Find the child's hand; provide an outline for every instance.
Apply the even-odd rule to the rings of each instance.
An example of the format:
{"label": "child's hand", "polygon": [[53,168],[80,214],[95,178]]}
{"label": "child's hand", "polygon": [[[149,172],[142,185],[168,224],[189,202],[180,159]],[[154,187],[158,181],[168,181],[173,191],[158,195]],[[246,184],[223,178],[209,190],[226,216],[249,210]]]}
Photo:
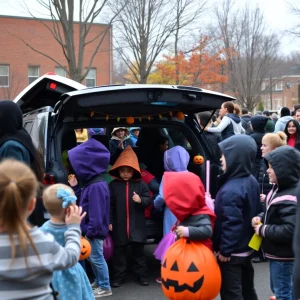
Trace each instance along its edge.
{"label": "child's hand", "polygon": [[253,225],[255,233],[258,235],[261,235],[259,234],[260,228],[262,225],[263,224],[259,224],[254,226]]}
{"label": "child's hand", "polygon": [[252,222],[252,227],[253,227],[261,223],[261,218],[259,217],[254,217],[253,216],[252,220],[251,224]]}
{"label": "child's hand", "polygon": [[111,224],[109,224],[109,231],[113,231],[113,225]]}
{"label": "child's hand", "polygon": [[82,214],[82,207],[80,207],[76,205],[72,205],[68,207],[67,212],[65,219],[65,223],[68,225],[69,224],[80,224],[83,218],[85,217],[86,213],[87,212],[83,212]]}
{"label": "child's hand", "polygon": [[184,228],[186,227],[182,226],[178,226],[176,229],[176,234],[179,238],[184,237]]}
{"label": "child's hand", "polygon": [[123,149],[123,141],[120,141],[119,145],[118,146],[119,149]]}
{"label": "child's hand", "polygon": [[78,183],[76,176],[74,174],[70,174],[68,177],[68,181],[71,187],[73,187],[79,184]]}
{"label": "child's hand", "polygon": [[137,203],[141,203],[141,199],[139,195],[134,192],[133,193],[133,198],[132,196],[133,201]]}

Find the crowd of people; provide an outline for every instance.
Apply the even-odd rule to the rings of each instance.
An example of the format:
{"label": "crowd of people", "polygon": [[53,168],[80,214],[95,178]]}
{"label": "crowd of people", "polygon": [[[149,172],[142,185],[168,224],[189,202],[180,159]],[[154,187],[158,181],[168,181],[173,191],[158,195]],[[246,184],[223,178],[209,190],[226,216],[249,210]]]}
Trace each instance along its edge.
{"label": "crowd of people", "polygon": [[[220,164],[217,192],[213,208],[205,202],[207,195],[199,177],[188,170],[190,155],[183,146],[169,147],[169,139],[162,135],[152,140],[153,148],[145,147],[142,153],[137,151],[136,145],[140,146],[151,138],[148,132],[143,135],[140,127],[118,127],[113,129],[107,146],[100,142],[97,136],[105,134],[105,128],[76,129],[77,146],[66,152],[69,175],[67,184],[55,184],[44,189],[41,185],[43,174],[41,159],[23,125],[21,109],[11,101],[1,101],[0,106],[0,180],[0,299],[93,299],[112,295],[112,288],[118,288],[125,284],[127,268],[127,247],[130,246],[133,259],[132,269],[140,285],[148,286],[147,262],[144,250],[146,239],[145,215],[156,211],[163,214],[163,241],[170,232],[175,233],[172,243],[181,238],[200,241],[214,252],[221,271],[222,281],[220,295],[222,300],[258,300],[254,284],[253,251],[248,245],[254,233],[262,238],[260,251],[256,255],[256,261],[268,260],[270,273],[270,287],[277,300],[287,300],[300,299],[300,228],[297,200],[300,195],[300,129],[297,117],[300,107],[295,107],[293,116],[288,108],[282,108],[280,118],[275,122],[267,111],[250,116],[247,111],[230,102],[223,103],[214,121],[208,111],[197,114],[198,122]],[[94,275],[91,284],[85,270],[85,261],[79,261],[81,235],[91,244],[91,253],[88,259]],[[110,233],[114,247],[111,278],[103,251],[104,240]],[[40,211],[35,207],[41,201],[51,217],[40,228],[29,225],[34,223],[34,214]],[[167,249],[161,249],[154,256],[162,261]],[[158,284],[164,284],[164,278],[157,278]]]}

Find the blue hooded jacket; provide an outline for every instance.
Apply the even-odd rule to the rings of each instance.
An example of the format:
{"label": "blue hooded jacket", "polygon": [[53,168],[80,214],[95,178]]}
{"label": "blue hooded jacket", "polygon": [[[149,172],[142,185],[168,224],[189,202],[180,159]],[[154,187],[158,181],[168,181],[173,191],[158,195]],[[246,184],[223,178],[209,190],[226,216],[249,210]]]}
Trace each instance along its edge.
{"label": "blue hooded jacket", "polygon": [[[110,201],[110,193],[108,185],[106,181],[100,181],[88,184],[99,175],[105,173],[108,167],[110,159],[110,153],[106,147],[101,143],[94,139],[91,139],[68,151],[69,159],[77,177],[83,185],[83,186],[87,184],[81,191],[80,200],[80,205],[87,213],[86,217],[82,220],[81,227],[83,233],[90,239],[98,238],[99,239],[103,239],[108,235],[109,227]],[[77,196],[79,188],[78,186],[74,188]]]}
{"label": "blue hooded jacket", "polygon": [[213,239],[214,245],[214,250],[218,252],[225,257],[229,257],[233,254],[245,253],[252,249],[247,246],[254,233],[251,223],[252,218],[256,216],[260,211],[260,194],[258,182],[251,173],[252,171],[252,163],[254,162],[257,150],[256,143],[250,136],[244,135],[235,135],[218,144],[225,158],[226,162],[226,172],[220,176],[220,182],[223,183],[218,192],[215,201],[215,213],[217,217],[214,230],[214,235]]}
{"label": "blue hooded jacket", "polygon": [[[187,167],[190,159],[189,153],[181,146],[176,146],[164,152],[164,165],[165,171],[170,172],[180,172],[187,171]],[[170,232],[171,229],[177,220],[174,215],[166,205],[164,209],[163,232],[164,235]],[[154,203],[154,207],[157,209],[161,209],[165,203],[163,192],[163,182],[164,178],[162,178],[159,191],[159,195],[155,198]]]}
{"label": "blue hooded jacket", "polygon": [[136,143],[138,139],[138,137],[136,137],[133,133],[133,131],[137,130],[141,130],[141,128],[139,127],[131,127],[130,130],[130,137],[135,147],[136,145]]}

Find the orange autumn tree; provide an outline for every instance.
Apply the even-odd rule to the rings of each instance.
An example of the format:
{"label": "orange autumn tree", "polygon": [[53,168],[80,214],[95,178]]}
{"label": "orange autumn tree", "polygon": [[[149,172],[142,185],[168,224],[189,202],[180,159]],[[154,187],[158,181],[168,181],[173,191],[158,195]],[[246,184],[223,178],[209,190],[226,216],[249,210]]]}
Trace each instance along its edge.
{"label": "orange autumn tree", "polygon": [[209,38],[204,38],[190,51],[185,53],[181,51],[177,56],[171,55],[164,55],[164,59],[155,65],[156,69],[148,76],[148,83],[170,84],[174,84],[177,82],[181,85],[185,85],[203,87],[209,87],[217,90],[222,85],[227,82],[226,67],[227,63],[225,59],[220,59],[220,57],[225,57],[225,52],[223,48],[213,53],[210,51],[208,46],[209,42]]}

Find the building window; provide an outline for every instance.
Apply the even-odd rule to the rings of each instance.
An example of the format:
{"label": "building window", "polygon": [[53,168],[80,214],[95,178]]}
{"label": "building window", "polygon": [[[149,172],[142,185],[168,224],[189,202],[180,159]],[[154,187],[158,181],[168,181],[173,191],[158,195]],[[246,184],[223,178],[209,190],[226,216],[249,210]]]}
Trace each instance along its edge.
{"label": "building window", "polygon": [[39,76],[39,66],[29,66],[28,69],[28,81],[30,85],[33,81],[35,81]]}
{"label": "building window", "polygon": [[280,81],[276,83],[275,90],[277,91],[282,90],[282,81]]}
{"label": "building window", "polygon": [[92,68],[94,69],[90,69],[86,77],[86,86],[88,87],[92,87],[96,86],[96,69]]}
{"label": "building window", "polygon": [[266,87],[266,83],[264,82],[262,82],[261,90],[264,91]]}
{"label": "building window", "polygon": [[281,101],[282,103],[281,99],[275,99],[274,101],[275,107],[274,108],[278,110],[282,108],[282,104]]}
{"label": "building window", "polygon": [[60,76],[66,77],[66,70],[64,68],[60,67],[55,67],[55,73]]}
{"label": "building window", "polygon": [[0,87],[9,87],[9,66],[7,65],[0,65]]}

